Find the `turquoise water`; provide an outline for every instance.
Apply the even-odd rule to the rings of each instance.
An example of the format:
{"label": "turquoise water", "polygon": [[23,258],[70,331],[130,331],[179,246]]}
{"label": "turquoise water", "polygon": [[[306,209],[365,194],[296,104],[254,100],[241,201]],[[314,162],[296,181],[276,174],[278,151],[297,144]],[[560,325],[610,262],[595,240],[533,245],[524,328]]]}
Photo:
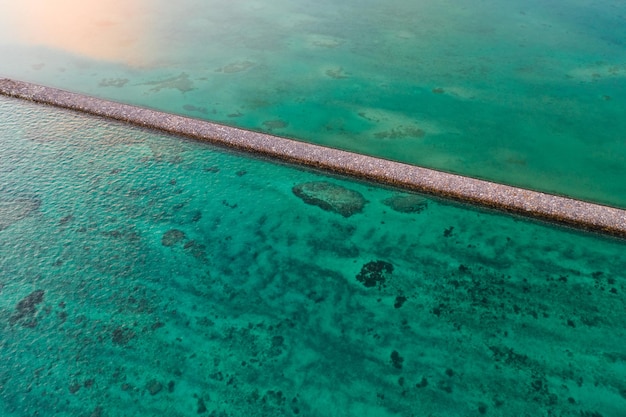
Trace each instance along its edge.
{"label": "turquoise water", "polygon": [[462,174],[626,208],[626,47],[626,3],[612,0],[540,1],[467,0],[455,1],[317,1],[294,0],[225,2],[214,0],[149,1],[135,0],[40,2],[35,0],[3,1],[0,19],[0,75],[26,80],[169,111]]}
{"label": "turquoise water", "polygon": [[0,415],[5,416],[352,416],[622,416],[626,408],[625,275],[624,242],[536,223],[258,160],[207,146],[51,108],[0,98]]}

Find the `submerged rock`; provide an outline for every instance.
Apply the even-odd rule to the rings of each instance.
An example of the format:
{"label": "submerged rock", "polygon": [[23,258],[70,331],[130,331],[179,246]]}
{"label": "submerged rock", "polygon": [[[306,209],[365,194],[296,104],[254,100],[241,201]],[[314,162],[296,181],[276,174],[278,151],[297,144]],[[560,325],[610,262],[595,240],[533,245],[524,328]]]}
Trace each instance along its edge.
{"label": "submerged rock", "polygon": [[207,410],[207,408],[204,400],[200,397],[197,401],[197,414],[201,414],[206,412]]}
{"label": "submerged rock", "polygon": [[183,72],[177,76],[165,79],[153,81],[143,83],[142,85],[151,85],[155,86],[150,89],[150,92],[159,92],[164,89],[176,89],[183,93],[191,91],[195,89],[194,84],[187,73]]}
{"label": "submerged rock", "polygon": [[108,79],[103,79],[99,82],[99,86],[102,87],[112,87],[121,88],[125,86],[129,81],[129,79],[125,78],[106,78]]}
{"label": "submerged rock", "polygon": [[408,298],[405,296],[397,296],[394,303],[394,308],[397,308],[395,309],[402,307],[402,305],[406,302]]}
{"label": "submerged rock", "polygon": [[375,133],[375,137],[378,139],[389,139],[393,140],[397,139],[416,138],[421,138],[425,136],[426,132],[423,130],[414,126],[399,126],[389,130]]}
{"label": "submerged rock", "polygon": [[157,394],[163,390],[163,384],[155,379],[152,379],[146,383],[146,390],[153,396]]}
{"label": "submerged rock", "polygon": [[392,365],[397,369],[402,369],[403,365],[404,359],[395,349],[391,354],[390,357]]}
{"label": "submerged rock", "polygon": [[384,200],[382,202],[393,210],[402,213],[419,213],[427,208],[428,204],[427,199],[418,195],[410,194],[398,194]]}
{"label": "submerged rock", "polygon": [[125,346],[135,337],[135,333],[130,329],[125,328],[120,325],[113,330],[111,338],[113,344],[121,346]]}
{"label": "submerged rock", "polygon": [[276,129],[282,129],[288,126],[288,123],[282,120],[278,119],[274,120],[268,120],[263,122],[263,127],[269,130]]}
{"label": "submerged rock", "polygon": [[36,306],[42,302],[44,298],[44,290],[35,290],[23,299],[19,301],[15,309],[15,313],[9,318],[9,323],[13,325],[19,322],[25,327],[35,327],[37,323],[35,317],[37,311]]}
{"label": "submerged rock", "polygon": [[18,221],[27,217],[34,211],[38,209],[40,205],[40,201],[36,199],[24,198],[18,198],[14,199],[0,199],[0,232]]}
{"label": "submerged rock", "polygon": [[230,74],[245,71],[255,66],[256,64],[255,62],[246,60],[244,61],[234,62],[217,69],[216,72],[222,72],[226,74]]}
{"label": "submerged rock", "polygon": [[345,217],[349,217],[362,211],[367,201],[360,193],[332,183],[324,181],[318,181],[316,182],[309,182],[296,185],[292,188],[292,192],[306,203],[312,205],[318,206],[324,210],[337,213]]}
{"label": "submerged rock", "polygon": [[185,104],[184,106],[183,104],[183,109],[187,111],[194,112],[199,112],[204,114],[208,114],[206,107],[200,107],[193,105],[189,104]]}
{"label": "submerged rock", "polygon": [[186,238],[185,233],[177,229],[171,229],[164,233],[162,237],[162,245],[167,247],[173,246],[182,241]]}

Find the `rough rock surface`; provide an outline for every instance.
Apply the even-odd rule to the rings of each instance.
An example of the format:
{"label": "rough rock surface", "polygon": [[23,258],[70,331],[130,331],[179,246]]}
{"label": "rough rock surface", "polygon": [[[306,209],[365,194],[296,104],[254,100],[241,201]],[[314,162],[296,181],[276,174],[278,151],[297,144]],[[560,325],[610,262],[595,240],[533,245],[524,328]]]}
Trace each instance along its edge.
{"label": "rough rock surface", "polygon": [[324,210],[337,213],[345,217],[349,217],[362,211],[367,201],[360,193],[332,183],[325,181],[317,181],[313,182],[302,183],[297,185],[292,188],[293,193],[298,197],[302,199],[305,203],[317,206]]}

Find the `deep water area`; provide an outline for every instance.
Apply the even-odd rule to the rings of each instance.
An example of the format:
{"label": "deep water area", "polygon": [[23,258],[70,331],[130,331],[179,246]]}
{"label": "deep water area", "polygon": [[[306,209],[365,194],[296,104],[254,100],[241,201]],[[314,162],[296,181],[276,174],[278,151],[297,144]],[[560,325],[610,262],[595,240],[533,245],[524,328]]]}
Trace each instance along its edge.
{"label": "deep water area", "polygon": [[469,176],[626,208],[626,2],[613,0],[386,0],[311,1],[307,0],[240,1],[200,0],[68,0],[56,2],[0,0],[0,75],[190,116]]}
{"label": "deep water area", "polygon": [[439,200],[272,163],[190,141],[14,99],[0,98],[0,414],[4,417],[49,416],[83,417],[198,416],[572,416],[621,417],[626,407],[625,242],[466,207]]}

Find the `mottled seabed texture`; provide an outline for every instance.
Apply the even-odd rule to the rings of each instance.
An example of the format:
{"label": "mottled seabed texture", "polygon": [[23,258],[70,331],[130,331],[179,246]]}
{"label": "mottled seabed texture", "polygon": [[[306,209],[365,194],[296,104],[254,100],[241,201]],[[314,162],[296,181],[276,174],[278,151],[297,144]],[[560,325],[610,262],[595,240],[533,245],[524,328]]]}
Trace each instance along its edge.
{"label": "mottled seabed texture", "polygon": [[625,275],[624,242],[552,227],[523,220],[248,158],[197,143],[17,100],[0,97],[0,415],[5,416],[284,416],[622,416],[626,408]]}
{"label": "mottled seabed texture", "polygon": [[132,0],[43,2],[0,0],[0,75],[168,111],[447,171],[626,208],[626,2],[613,0],[521,0],[327,1],[289,0],[224,2],[220,0]]}

